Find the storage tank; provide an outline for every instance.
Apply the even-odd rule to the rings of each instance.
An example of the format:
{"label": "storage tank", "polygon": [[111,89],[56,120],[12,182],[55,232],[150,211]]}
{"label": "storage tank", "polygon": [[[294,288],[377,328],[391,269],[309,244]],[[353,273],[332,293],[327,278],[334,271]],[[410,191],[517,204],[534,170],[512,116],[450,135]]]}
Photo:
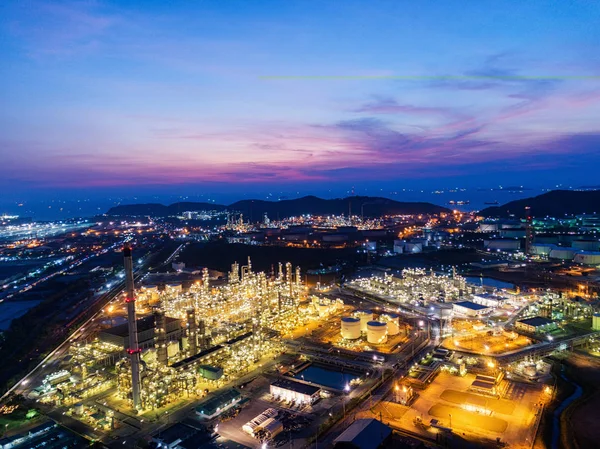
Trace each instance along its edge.
{"label": "storage tank", "polygon": [[183,284],[179,283],[171,282],[173,283],[168,283],[166,286],[168,291],[176,293],[178,293],[182,291],[182,285]]}
{"label": "storage tank", "polygon": [[596,251],[586,251],[578,253],[574,257],[574,262],[583,264],[588,265],[600,265],[600,252]]}
{"label": "storage tank", "polygon": [[360,326],[361,332],[367,332],[367,324],[368,322],[373,320],[373,314],[371,310],[360,310],[354,313],[355,317],[360,319]]}
{"label": "storage tank", "polygon": [[341,334],[344,339],[350,340],[354,340],[360,338],[361,334],[361,321],[359,318],[351,317],[343,317],[341,320]]}
{"label": "storage tank", "polygon": [[567,260],[572,260],[577,252],[579,251],[577,250],[572,248],[562,247],[557,247],[550,251],[549,257],[554,259]]}
{"label": "storage tank", "polygon": [[404,252],[409,253],[418,253],[422,252],[423,248],[423,243],[419,242],[406,242],[404,246]]}
{"label": "storage tank", "polygon": [[176,356],[179,352],[180,348],[179,347],[179,343],[177,342],[172,342],[167,345],[167,351],[168,357],[172,357]]}
{"label": "storage tank", "polygon": [[590,240],[579,240],[577,241],[573,241],[572,244],[572,248],[580,250],[589,251],[593,251],[595,252],[600,251],[600,241]]}
{"label": "storage tank", "polygon": [[387,323],[379,321],[369,321],[367,324],[367,339],[368,343],[373,344],[381,344],[386,342],[387,338]]}
{"label": "storage tank", "polygon": [[387,334],[391,336],[398,335],[400,333],[399,322],[399,315],[392,313],[385,313],[380,316],[380,321],[387,322]]}
{"label": "storage tank", "polygon": [[537,244],[532,244],[530,247],[530,251],[532,255],[548,256],[552,250],[556,248],[556,246],[552,244],[535,243]]}
{"label": "storage tank", "polygon": [[490,222],[481,222],[479,225],[479,231],[482,232],[497,232],[499,228],[498,227],[498,223]]}
{"label": "storage tank", "polygon": [[484,248],[487,249],[492,250],[515,251],[520,249],[520,240],[516,239],[491,239],[489,240],[484,240]]}

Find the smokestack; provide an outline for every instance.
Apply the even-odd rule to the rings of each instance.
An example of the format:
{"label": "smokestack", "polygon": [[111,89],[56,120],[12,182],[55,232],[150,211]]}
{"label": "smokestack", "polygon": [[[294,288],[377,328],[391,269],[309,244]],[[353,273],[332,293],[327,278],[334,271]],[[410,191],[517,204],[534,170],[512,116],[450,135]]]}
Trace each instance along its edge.
{"label": "smokestack", "polygon": [[140,356],[141,350],[138,346],[138,340],[136,314],[135,307],[134,282],[133,272],[132,251],[129,244],[125,243],[123,249],[125,273],[126,277],[126,296],[125,301],[127,306],[128,316],[129,340],[129,347],[127,351],[131,361],[132,377],[132,396],[134,409],[139,409],[141,405],[140,402]]}
{"label": "smokestack", "polygon": [[195,309],[191,308],[187,310],[187,329],[188,345],[190,356],[194,355],[198,353],[197,344],[197,325],[195,317]]}
{"label": "smokestack", "polygon": [[157,360],[159,364],[167,366],[168,362],[168,357],[166,337],[166,319],[165,314],[163,310],[158,307],[155,311],[155,339],[154,339],[157,356]]}

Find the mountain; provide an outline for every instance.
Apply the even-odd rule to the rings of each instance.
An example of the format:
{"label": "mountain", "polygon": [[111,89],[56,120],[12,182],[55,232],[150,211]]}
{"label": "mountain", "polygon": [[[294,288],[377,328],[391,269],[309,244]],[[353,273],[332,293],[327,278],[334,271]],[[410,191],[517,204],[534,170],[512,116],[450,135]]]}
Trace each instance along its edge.
{"label": "mountain", "polygon": [[357,196],[341,199],[323,199],[313,196],[307,196],[298,199],[275,201],[253,200],[242,200],[227,206],[210,203],[197,203],[193,202],[181,203],[175,203],[168,206],[154,203],[144,204],[121,205],[111,208],[106,214],[113,216],[152,216],[161,217],[177,215],[187,211],[215,210],[220,211],[226,210],[241,213],[252,221],[259,221],[265,213],[272,219],[283,218],[305,214],[318,215],[331,215],[348,214],[350,207],[353,215],[378,216],[389,214],[434,214],[442,212],[449,212],[449,209],[426,202],[400,202],[386,198]]}
{"label": "mountain", "polygon": [[157,203],[133,204],[115,206],[108,210],[107,215],[118,216],[150,216],[159,217],[174,216],[186,211],[216,210],[221,211],[226,209],[226,206],[218,205],[212,203],[194,202],[179,202],[168,206]]}
{"label": "mountain", "polygon": [[513,215],[518,218],[523,218],[526,216],[525,207],[531,207],[530,212],[532,216],[539,217],[551,216],[552,217],[559,217],[567,215],[574,215],[587,213],[592,214],[596,212],[600,212],[600,190],[586,191],[560,190],[554,190],[535,197],[513,201],[500,206],[490,207],[482,210],[478,213],[485,217],[508,217]]}

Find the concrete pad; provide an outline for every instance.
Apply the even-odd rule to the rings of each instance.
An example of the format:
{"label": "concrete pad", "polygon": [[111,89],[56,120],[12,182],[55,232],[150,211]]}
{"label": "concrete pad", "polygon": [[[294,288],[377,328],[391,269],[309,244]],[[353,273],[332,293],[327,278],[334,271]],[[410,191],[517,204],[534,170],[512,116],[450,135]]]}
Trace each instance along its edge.
{"label": "concrete pad", "polygon": [[443,400],[457,404],[468,404],[487,409],[497,413],[512,415],[515,409],[515,404],[511,401],[474,394],[475,393],[464,392],[448,389],[443,392],[439,397]]}
{"label": "concrete pad", "polygon": [[502,433],[506,430],[508,423],[502,419],[470,412],[457,407],[443,405],[438,403],[429,409],[428,414],[444,421],[444,425],[450,425],[450,416],[451,414],[452,427],[468,430],[474,427],[490,432]]}

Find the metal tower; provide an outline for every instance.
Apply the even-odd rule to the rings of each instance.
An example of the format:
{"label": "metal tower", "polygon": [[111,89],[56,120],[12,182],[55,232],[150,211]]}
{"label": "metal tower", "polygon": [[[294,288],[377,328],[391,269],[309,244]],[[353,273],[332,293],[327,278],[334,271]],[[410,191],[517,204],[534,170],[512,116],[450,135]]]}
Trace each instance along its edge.
{"label": "metal tower", "polygon": [[525,253],[526,255],[530,255],[531,247],[533,240],[533,232],[532,223],[531,208],[528,206],[525,207],[526,213],[526,230]]}
{"label": "metal tower", "polygon": [[129,347],[127,351],[131,361],[132,379],[132,391],[133,407],[138,410],[141,406],[140,393],[141,386],[140,379],[140,356],[141,350],[138,346],[138,337],[135,304],[134,283],[132,253],[129,243],[125,243],[123,250],[126,279],[126,296],[125,301],[127,306],[128,316],[129,342]]}

